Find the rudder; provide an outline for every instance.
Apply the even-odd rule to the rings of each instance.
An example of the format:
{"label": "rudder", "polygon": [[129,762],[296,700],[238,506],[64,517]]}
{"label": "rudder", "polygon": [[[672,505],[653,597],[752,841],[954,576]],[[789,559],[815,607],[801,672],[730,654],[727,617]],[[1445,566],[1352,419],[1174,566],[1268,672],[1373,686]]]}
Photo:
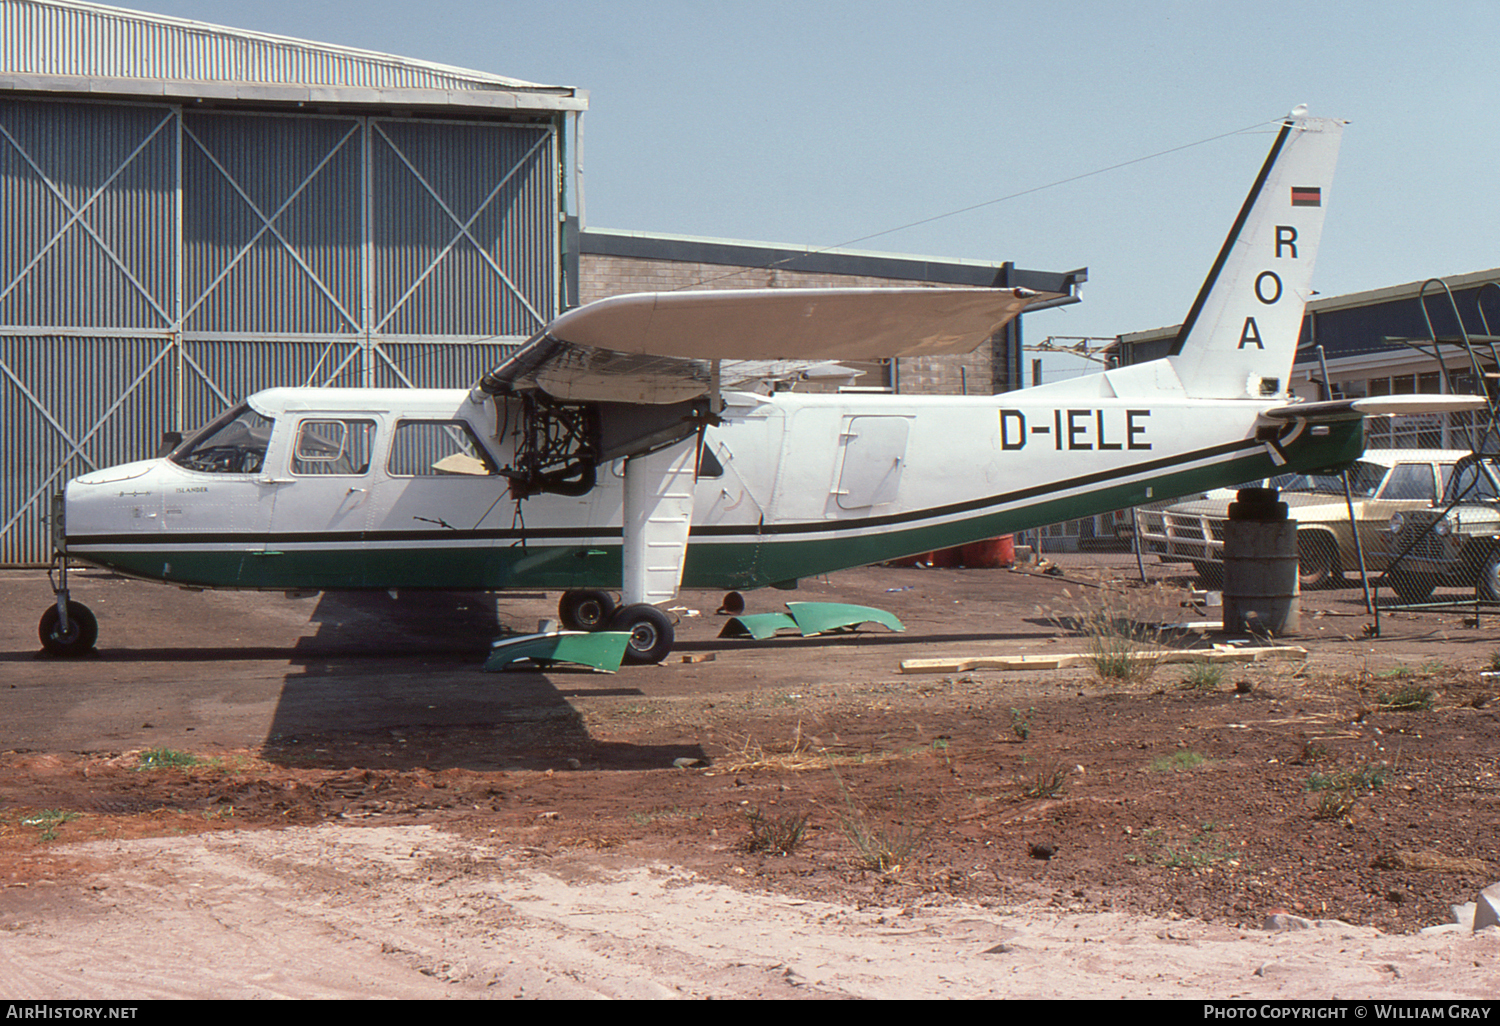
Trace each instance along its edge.
{"label": "rudder", "polygon": [[1283,123],[1265,163],[1211,271],[1182,326],[1169,357],[1188,395],[1195,398],[1262,398],[1284,394],[1294,358],[1322,227],[1329,187],[1344,123],[1338,120],[1293,117]]}

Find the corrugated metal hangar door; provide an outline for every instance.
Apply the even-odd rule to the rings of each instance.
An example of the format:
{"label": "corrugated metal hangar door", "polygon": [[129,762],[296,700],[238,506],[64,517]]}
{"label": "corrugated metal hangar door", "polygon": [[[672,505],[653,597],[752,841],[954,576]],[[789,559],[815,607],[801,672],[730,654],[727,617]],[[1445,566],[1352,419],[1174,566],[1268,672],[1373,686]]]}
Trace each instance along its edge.
{"label": "corrugated metal hangar door", "polygon": [[7,100],[0,110],[0,438],[0,565],[30,565],[48,560],[47,499],[68,477],[155,454],[164,432],[192,430],[252,391],[277,385],[465,387],[557,312],[559,193],[555,126],[253,112],[198,112],[167,105]]}

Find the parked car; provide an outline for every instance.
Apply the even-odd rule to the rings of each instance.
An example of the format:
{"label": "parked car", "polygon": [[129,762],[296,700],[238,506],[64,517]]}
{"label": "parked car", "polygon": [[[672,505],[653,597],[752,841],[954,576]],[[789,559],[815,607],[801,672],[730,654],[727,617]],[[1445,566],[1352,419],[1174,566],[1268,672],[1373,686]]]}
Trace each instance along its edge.
{"label": "parked car", "polygon": [[1439,584],[1476,589],[1480,598],[1500,602],[1500,467],[1495,456],[1475,454],[1460,461],[1447,482],[1441,500],[1427,508],[1399,512],[1391,516],[1385,538],[1387,561],[1398,560],[1392,567],[1388,583],[1403,602],[1419,602],[1427,599]]}
{"label": "parked car", "polygon": [[[1349,470],[1350,486],[1367,572],[1384,569],[1391,554],[1384,541],[1393,514],[1429,507],[1442,490],[1458,461],[1468,453],[1450,450],[1367,451]],[[1297,528],[1300,585],[1307,590],[1340,580],[1346,570],[1359,568],[1342,477],[1338,474],[1288,474],[1242,486],[1279,488]],[[1222,580],[1223,538],[1230,497],[1213,497],[1178,503],[1161,510],[1137,510],[1136,521],[1142,554],[1156,554],[1163,562],[1191,562],[1204,582],[1214,585]]]}

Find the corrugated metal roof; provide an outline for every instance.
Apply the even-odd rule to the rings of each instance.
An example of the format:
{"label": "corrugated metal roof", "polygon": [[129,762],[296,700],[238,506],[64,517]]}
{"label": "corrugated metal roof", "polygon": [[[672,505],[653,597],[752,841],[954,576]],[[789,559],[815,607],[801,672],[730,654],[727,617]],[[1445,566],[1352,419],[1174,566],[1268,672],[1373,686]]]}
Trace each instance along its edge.
{"label": "corrugated metal roof", "polygon": [[[377,102],[387,99],[443,105],[583,110],[587,93],[570,87],[546,85],[382,53],[274,35],[71,0],[0,0],[0,88],[98,92],[136,92],[280,99],[315,99],[321,102]],[[219,88],[195,87],[213,83]]]}
{"label": "corrugated metal roof", "polygon": [[[1395,301],[1418,298],[1426,281],[1411,281],[1404,284],[1309,300],[1305,310],[1313,314],[1370,306]],[[1486,270],[1448,276],[1440,279],[1455,294],[1491,282],[1500,282],[1500,267]],[[1136,345],[1175,337],[1180,330],[1181,324],[1119,335],[1121,341],[1128,345]],[[1434,288],[1428,292],[1429,302],[1446,301],[1441,289]]]}

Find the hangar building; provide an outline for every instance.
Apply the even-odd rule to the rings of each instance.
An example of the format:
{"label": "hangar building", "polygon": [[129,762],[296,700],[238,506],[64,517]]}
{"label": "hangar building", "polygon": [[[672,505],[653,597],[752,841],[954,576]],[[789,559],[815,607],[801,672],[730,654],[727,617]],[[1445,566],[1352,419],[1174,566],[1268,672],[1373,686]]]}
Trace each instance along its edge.
{"label": "hangar building", "polygon": [[[582,230],[572,212],[569,142],[588,103],[585,92],[403,58],[68,0],[0,0],[0,297],[0,565],[34,565],[48,561],[47,499],[72,475],[153,455],[166,433],[193,430],[248,393],[276,385],[456,387],[471,382],[573,302],[640,288],[855,284],[1014,284],[1072,292],[1085,273],[1039,276],[1012,267]],[[936,362],[872,370],[876,387],[986,393],[1019,378],[1019,328],[954,372]]]}

